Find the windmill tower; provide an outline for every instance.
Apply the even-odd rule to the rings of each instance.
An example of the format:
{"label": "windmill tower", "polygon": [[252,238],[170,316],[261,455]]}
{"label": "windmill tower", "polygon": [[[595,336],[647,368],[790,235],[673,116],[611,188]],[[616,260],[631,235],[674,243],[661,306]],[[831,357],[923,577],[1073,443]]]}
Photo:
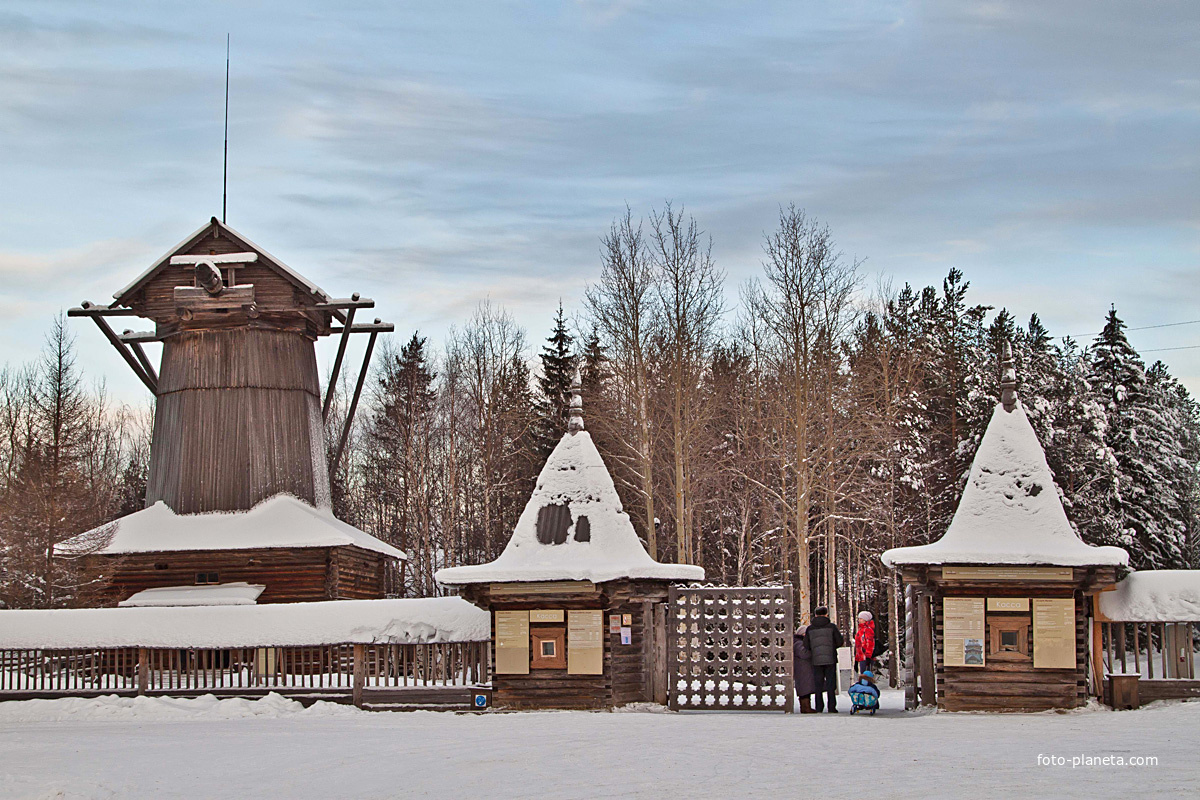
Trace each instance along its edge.
{"label": "windmill tower", "polygon": [[[274,495],[287,492],[317,507],[330,506],[329,472],[324,443],[324,422],[351,333],[368,333],[370,337],[345,425],[338,442],[334,464],[342,453],[377,335],[394,330],[390,323],[354,324],[355,311],[375,305],[367,298],[335,299],[214,217],[115,295],[111,306],[84,303],[67,314],[91,317],[156,399],[146,505],[162,501],[178,514],[245,510]],[[321,398],[315,350],[317,338],[338,334],[339,346],[326,396]],[[116,333],[108,322],[111,317],[145,317],[154,323],[154,331]],[[163,355],[156,371],[142,345],[160,342]]]}

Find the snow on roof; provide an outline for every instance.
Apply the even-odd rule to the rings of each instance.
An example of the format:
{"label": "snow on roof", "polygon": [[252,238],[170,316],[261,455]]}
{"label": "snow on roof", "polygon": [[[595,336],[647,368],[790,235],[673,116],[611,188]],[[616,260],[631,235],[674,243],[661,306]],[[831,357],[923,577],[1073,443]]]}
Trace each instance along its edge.
{"label": "snow on roof", "polygon": [[310,646],[347,643],[415,643],[485,641],[490,637],[490,614],[460,598],[459,597],[371,600],[342,600],[280,604],[189,607],[145,607],[33,610],[0,610],[0,649],[114,647],[198,648],[280,646]]}
{"label": "snow on roof", "polygon": [[161,587],[142,590],[117,604],[122,607],[208,606],[243,605],[254,605],[264,590],[265,585],[242,582],[232,582],[215,585],[192,585]]}
{"label": "snow on roof", "polygon": [[1200,570],[1152,570],[1132,572],[1112,589],[1098,594],[1101,614],[1112,621],[1181,622],[1200,622]]}
{"label": "snow on roof", "polygon": [[1006,564],[1076,566],[1125,565],[1129,556],[1122,548],[1089,546],[1080,539],[1068,521],[1041,446],[1020,402],[1016,400],[1012,411],[1007,411],[998,403],[974,459],[965,491],[949,528],[939,541],[927,545],[892,549],[882,553],[882,561],[890,567],[900,564]]}
{"label": "snow on roof", "polygon": [[56,552],[66,555],[212,550],[232,550],[286,547],[321,547],[351,545],[401,559],[407,558],[403,552],[336,518],[329,509],[318,509],[291,495],[281,494],[264,500],[248,511],[222,512],[183,515],[177,514],[161,501],[147,508],[121,518],[57,545]]}
{"label": "snow on roof", "polygon": [[[679,580],[703,580],[704,570],[698,566],[658,563],[645,551],[622,505],[610,475],[588,432],[580,430],[566,433],[544,465],[535,488],[503,553],[493,563],[441,569],[434,575],[441,584],[456,585],[490,582],[517,582],[571,580],[607,581],[624,578]],[[543,538],[550,538],[550,544],[539,540],[539,516],[543,522]]]}
{"label": "snow on roof", "polygon": [[162,256],[128,285],[112,296],[119,302],[123,302],[127,295],[138,288],[156,272],[160,267],[169,262],[170,258],[200,239],[216,224],[221,232],[239,240],[250,250],[256,251],[263,262],[281,274],[294,284],[308,292],[320,301],[328,300],[328,296],[322,289],[294,271],[281,261],[242,235],[214,217]]}

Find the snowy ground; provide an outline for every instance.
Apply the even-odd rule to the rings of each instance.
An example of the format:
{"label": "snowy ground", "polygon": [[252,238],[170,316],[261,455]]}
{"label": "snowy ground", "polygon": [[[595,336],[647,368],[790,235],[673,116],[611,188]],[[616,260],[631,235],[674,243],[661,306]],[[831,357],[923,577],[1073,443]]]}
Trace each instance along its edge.
{"label": "snowy ground", "polygon": [[[833,797],[1139,797],[1200,796],[1200,703],[1162,703],[1134,712],[1089,711],[1027,715],[903,713],[900,694],[889,692],[877,717],[756,713],[553,712],[516,714],[372,713],[323,703],[306,710],[277,696],[258,701],[116,699],[0,702],[0,796],[23,798],[246,798],[525,797],[558,798]],[[1079,756],[1157,757],[1157,766],[1071,766],[1071,758]],[[1065,766],[1039,765],[1039,755],[1064,757]]]}

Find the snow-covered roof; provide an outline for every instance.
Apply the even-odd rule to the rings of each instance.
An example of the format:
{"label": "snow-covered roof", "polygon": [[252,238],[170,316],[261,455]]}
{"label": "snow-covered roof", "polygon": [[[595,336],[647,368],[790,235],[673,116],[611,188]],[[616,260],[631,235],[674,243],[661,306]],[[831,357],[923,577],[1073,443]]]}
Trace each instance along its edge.
{"label": "snow-covered roof", "polygon": [[1099,593],[1100,613],[1113,622],[1200,622],[1200,570],[1151,570],[1132,572],[1111,590]]}
{"label": "snow-covered roof", "polygon": [[244,605],[254,605],[264,590],[265,585],[242,582],[231,582],[222,584],[208,585],[189,585],[151,588],[137,592],[117,604],[122,607],[211,606]]}
{"label": "snow-covered roof", "polygon": [[[612,479],[588,432],[574,429],[564,435],[542,469],[535,488],[503,553],[493,563],[441,569],[434,575],[441,584],[458,585],[490,582],[524,582],[569,580],[601,582],[625,578],[677,580],[703,580],[704,570],[697,566],[656,562],[644,549],[622,505]],[[543,517],[543,538],[549,542],[539,541],[539,516]]]}
{"label": "snow-covered roof", "polygon": [[297,548],[351,545],[400,559],[407,558],[402,551],[336,518],[329,509],[318,509],[291,495],[279,494],[265,500],[247,511],[179,515],[161,501],[147,508],[121,518],[57,545],[55,550],[63,555],[213,550],[238,550],[283,547]]}
{"label": "snow-covered roof", "polygon": [[328,295],[319,287],[294,271],[281,261],[242,235],[214,217],[157,260],[146,270],[125,287],[112,295],[118,303],[124,303],[130,293],[139,288],[163,266],[169,264],[170,257],[192,246],[216,226],[221,233],[241,242],[247,250],[253,250],[259,254],[261,262],[267,265],[299,288],[303,289],[320,301],[329,300]]}
{"label": "snow-covered roof", "polygon": [[901,564],[967,564],[1087,566],[1125,565],[1129,555],[1118,547],[1096,547],[1085,544],[1074,531],[1066,516],[1042,448],[1020,402],[1014,399],[1010,411],[998,403],[972,464],[966,488],[949,528],[939,541],[926,545],[891,549],[883,553],[882,559],[889,567]]}
{"label": "snow-covered roof", "polygon": [[35,610],[0,610],[0,649],[111,647],[201,648],[279,646],[309,646],[346,643],[425,643],[487,640],[490,636],[489,614],[459,597],[438,598],[369,600],[343,600],[281,604],[192,607],[147,607]]}

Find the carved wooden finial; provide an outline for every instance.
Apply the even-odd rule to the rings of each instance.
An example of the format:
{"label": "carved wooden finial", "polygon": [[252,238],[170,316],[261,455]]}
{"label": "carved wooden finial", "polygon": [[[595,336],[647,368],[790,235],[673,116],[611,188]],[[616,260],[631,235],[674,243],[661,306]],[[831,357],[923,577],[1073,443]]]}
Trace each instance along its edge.
{"label": "carved wooden finial", "polygon": [[1017,400],[1016,381],[1016,375],[1011,344],[1005,341],[1001,362],[1001,405],[1007,413],[1015,409]]}
{"label": "carved wooden finial", "polygon": [[571,398],[569,408],[569,413],[568,432],[575,433],[585,429],[583,418],[582,405],[582,387],[580,370],[576,369],[571,386]]}

